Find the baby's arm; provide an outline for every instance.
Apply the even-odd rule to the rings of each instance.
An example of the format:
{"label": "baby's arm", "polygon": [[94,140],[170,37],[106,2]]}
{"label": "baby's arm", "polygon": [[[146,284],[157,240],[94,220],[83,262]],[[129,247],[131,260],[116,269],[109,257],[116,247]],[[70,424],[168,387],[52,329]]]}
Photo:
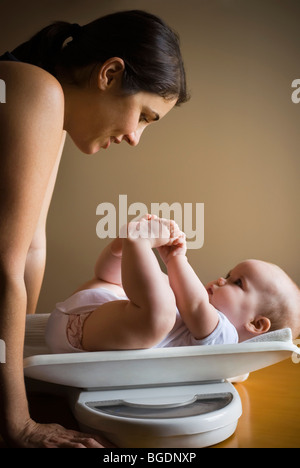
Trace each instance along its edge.
{"label": "baby's arm", "polygon": [[185,253],[186,249],[182,245],[178,244],[177,246],[165,247],[159,249],[163,259],[167,267],[170,285],[175,295],[177,306],[180,312],[181,316],[187,327],[196,339],[203,339],[212,333],[217,326],[219,321],[218,313],[214,307],[209,302],[208,293],[189,263]]}

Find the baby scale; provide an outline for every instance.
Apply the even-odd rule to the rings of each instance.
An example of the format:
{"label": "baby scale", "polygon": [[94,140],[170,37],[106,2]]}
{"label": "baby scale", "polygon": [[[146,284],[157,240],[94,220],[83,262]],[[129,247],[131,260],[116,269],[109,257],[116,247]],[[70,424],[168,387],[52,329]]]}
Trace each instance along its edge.
{"label": "baby scale", "polygon": [[24,373],[28,383],[36,381],[47,383],[48,389],[60,389],[67,392],[72,410],[82,431],[90,433],[101,433],[117,446],[123,448],[197,448],[210,446],[219,443],[232,435],[235,431],[242,412],[241,400],[237,391],[230,381],[237,381],[234,376],[241,376],[276,363],[299,353],[299,349],[293,344],[290,329],[263,335],[263,341],[252,340],[240,344],[125,351],[61,354],[50,354],[44,341],[44,331],[49,315],[43,314],[27,317],[24,355]]}

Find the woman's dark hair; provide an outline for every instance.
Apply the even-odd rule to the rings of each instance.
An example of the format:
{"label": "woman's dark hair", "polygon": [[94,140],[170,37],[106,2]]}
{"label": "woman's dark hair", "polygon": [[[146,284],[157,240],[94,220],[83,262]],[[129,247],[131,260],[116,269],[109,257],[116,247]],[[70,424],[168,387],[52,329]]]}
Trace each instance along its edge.
{"label": "woman's dark hair", "polygon": [[[117,57],[123,59],[125,66],[123,77],[123,88],[124,92],[131,94],[141,91],[145,91],[157,94],[166,99],[177,98],[177,105],[187,101],[188,99],[184,66],[180,50],[178,35],[172,30],[159,18],[151,14],[137,10],[133,10],[111,14],[98,19],[86,25],[82,26],[65,22],[57,22],[43,29],[26,42],[18,47],[12,52],[19,60],[39,66],[56,76],[58,70],[68,71],[91,64],[103,63],[110,58]],[[66,39],[73,38],[66,45]]]}

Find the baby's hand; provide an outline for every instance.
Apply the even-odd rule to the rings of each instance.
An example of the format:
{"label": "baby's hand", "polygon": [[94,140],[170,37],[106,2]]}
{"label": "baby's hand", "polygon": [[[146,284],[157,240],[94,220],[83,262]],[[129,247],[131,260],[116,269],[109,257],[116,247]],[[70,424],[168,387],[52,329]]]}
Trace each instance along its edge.
{"label": "baby's hand", "polygon": [[165,245],[158,248],[158,251],[160,255],[166,266],[172,256],[173,257],[179,255],[186,255],[187,249],[186,239],[186,235],[182,232],[181,231],[177,239],[170,245]]}

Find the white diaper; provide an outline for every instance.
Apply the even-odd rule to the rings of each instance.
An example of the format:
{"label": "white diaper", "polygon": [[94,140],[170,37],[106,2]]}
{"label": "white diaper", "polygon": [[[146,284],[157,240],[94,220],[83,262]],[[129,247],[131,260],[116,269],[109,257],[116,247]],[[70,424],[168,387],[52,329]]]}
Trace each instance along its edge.
{"label": "white diaper", "polygon": [[101,305],[107,302],[128,299],[125,297],[120,297],[107,289],[103,288],[84,290],[74,294],[65,301],[57,304],[55,309],[51,314],[46,327],[45,340],[51,352],[56,354],[65,353],[84,352],[81,345],[83,325],[85,321],[92,312]]}

